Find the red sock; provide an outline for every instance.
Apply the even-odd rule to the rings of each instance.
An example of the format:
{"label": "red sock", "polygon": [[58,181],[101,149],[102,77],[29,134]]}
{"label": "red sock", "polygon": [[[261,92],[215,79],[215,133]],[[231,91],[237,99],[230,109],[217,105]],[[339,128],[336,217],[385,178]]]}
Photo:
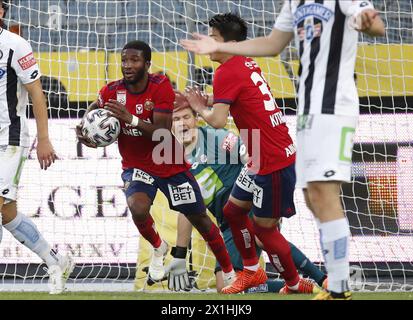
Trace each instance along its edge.
{"label": "red sock", "polygon": [[158,233],[155,228],[155,223],[152,217],[149,215],[146,220],[142,221],[134,221],[140,233],[154,248],[158,248],[161,245],[162,241]]}
{"label": "red sock", "polygon": [[293,286],[297,284],[299,280],[299,276],[291,255],[291,250],[289,245],[287,241],[279,231],[276,227],[271,228],[267,228],[261,227],[254,223],[254,227],[255,233],[259,240],[263,243],[264,249],[267,253],[270,261],[273,266],[278,270],[283,277],[285,281],[288,286]]}
{"label": "red sock", "polygon": [[234,242],[243,260],[243,266],[253,266],[258,264],[259,260],[257,256],[255,244],[255,236],[253,226],[251,220],[248,215],[249,211],[242,208],[229,201],[228,201],[223,210],[224,216],[230,227],[233,237]]}
{"label": "red sock", "polygon": [[224,242],[222,237],[220,234],[219,230],[215,224],[212,224],[210,231],[201,235],[208,244],[209,247],[214,254],[223,271],[223,272],[227,273],[233,270],[232,264]]}

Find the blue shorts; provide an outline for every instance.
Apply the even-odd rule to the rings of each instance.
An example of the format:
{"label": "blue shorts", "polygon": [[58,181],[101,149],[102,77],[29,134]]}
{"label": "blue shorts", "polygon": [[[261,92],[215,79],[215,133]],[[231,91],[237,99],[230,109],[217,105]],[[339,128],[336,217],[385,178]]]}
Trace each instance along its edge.
{"label": "blue shorts", "polygon": [[[223,238],[227,249],[230,256],[231,262],[235,271],[239,271],[243,270],[243,265],[242,258],[234,242],[232,234],[230,228],[225,229],[227,230],[222,231]],[[257,256],[260,257],[262,250],[263,249],[259,248],[256,244],[256,248]],[[215,272],[221,271],[222,270],[218,262],[216,262]]]}
{"label": "blue shorts", "polygon": [[271,173],[266,175],[250,174],[245,166],[241,171],[233,188],[231,194],[235,198],[242,201],[253,201],[252,212],[255,216],[265,218],[279,218],[284,217],[288,218],[292,216],[296,213],[294,202],[294,194],[296,179],[294,163],[288,167]]}
{"label": "blue shorts", "polygon": [[127,198],[131,196],[135,193],[140,192],[147,194],[153,203],[153,201],[159,188],[168,200],[170,208],[185,215],[189,215],[205,213],[206,209],[199,186],[192,174],[188,171],[183,172],[167,178],[163,178],[153,175],[151,175],[140,169],[129,169],[124,170],[121,177],[124,182],[124,192]]}

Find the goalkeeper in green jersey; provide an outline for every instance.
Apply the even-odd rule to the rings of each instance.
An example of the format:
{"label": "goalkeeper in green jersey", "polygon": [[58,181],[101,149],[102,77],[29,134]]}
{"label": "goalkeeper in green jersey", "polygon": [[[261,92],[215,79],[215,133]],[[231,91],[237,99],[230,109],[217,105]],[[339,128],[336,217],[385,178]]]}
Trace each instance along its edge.
{"label": "goalkeeper in green jersey", "polygon": [[[242,259],[233,240],[231,231],[227,223],[224,219],[223,208],[228,199],[234,184],[241,171],[242,171],[247,160],[247,151],[237,135],[225,129],[217,129],[207,126],[197,126],[197,117],[182,94],[176,91],[175,108],[173,114],[173,131],[176,137],[184,146],[187,161],[192,165],[190,170],[200,186],[204,202],[208,209],[215,217],[221,231],[235,271],[243,270]],[[187,248],[190,242],[192,230],[191,223],[180,213],[178,217],[177,240],[176,247],[172,248],[173,261],[165,268],[168,275],[168,286],[171,291],[191,290],[191,284],[186,267],[186,258]],[[317,268],[300,250],[290,243],[292,256],[296,267],[305,275],[311,278],[321,287],[327,276]],[[269,279],[266,283],[258,287],[248,289],[247,292],[278,292],[285,284],[283,280]],[[223,287],[222,272],[218,263],[215,269],[217,291],[220,292]],[[257,255],[261,254],[262,249],[257,247]],[[244,183],[253,183],[248,181]]]}

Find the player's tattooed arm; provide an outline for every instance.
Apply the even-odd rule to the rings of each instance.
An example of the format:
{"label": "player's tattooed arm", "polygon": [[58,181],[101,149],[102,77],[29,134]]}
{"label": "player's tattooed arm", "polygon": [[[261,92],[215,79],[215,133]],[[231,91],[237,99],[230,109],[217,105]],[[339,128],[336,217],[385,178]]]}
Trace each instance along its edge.
{"label": "player's tattooed arm", "polygon": [[200,91],[198,87],[194,87],[192,88],[186,88],[184,95],[187,99],[189,103],[191,108],[201,116],[208,124],[217,129],[225,127],[227,122],[229,111],[230,105],[222,103],[218,103],[214,104],[212,108],[208,108],[208,103],[210,99],[206,94]]}
{"label": "player's tattooed arm", "polygon": [[[87,137],[83,136],[82,132],[83,120],[75,127],[77,128],[75,128],[77,139],[78,137],[79,142],[80,142],[88,147],[95,148],[97,148],[97,146],[94,142],[90,141]],[[85,117],[89,112],[98,108],[98,102],[96,101],[92,103],[91,103],[87,109],[84,116]]]}

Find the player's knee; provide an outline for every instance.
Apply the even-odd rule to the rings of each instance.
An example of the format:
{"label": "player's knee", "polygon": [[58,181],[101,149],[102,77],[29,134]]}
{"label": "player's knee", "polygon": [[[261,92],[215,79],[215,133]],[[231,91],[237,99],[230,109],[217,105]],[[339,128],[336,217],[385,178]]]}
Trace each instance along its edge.
{"label": "player's knee", "polygon": [[138,220],[142,220],[148,216],[149,214],[150,208],[150,204],[143,202],[139,199],[132,197],[127,198],[127,203],[133,218]]}
{"label": "player's knee", "polygon": [[314,184],[309,188],[308,189],[308,205],[316,210],[318,209],[316,208],[323,207],[323,203],[326,202],[327,198],[328,198],[326,193],[323,187],[318,184]]}
{"label": "player's knee", "polygon": [[279,219],[271,218],[263,218],[255,216],[253,218],[255,225],[256,223],[259,227],[266,228],[277,228],[278,230]]}
{"label": "player's knee", "polygon": [[212,224],[212,221],[205,212],[200,214],[188,215],[186,217],[191,223],[201,234],[209,232],[210,229]]}

